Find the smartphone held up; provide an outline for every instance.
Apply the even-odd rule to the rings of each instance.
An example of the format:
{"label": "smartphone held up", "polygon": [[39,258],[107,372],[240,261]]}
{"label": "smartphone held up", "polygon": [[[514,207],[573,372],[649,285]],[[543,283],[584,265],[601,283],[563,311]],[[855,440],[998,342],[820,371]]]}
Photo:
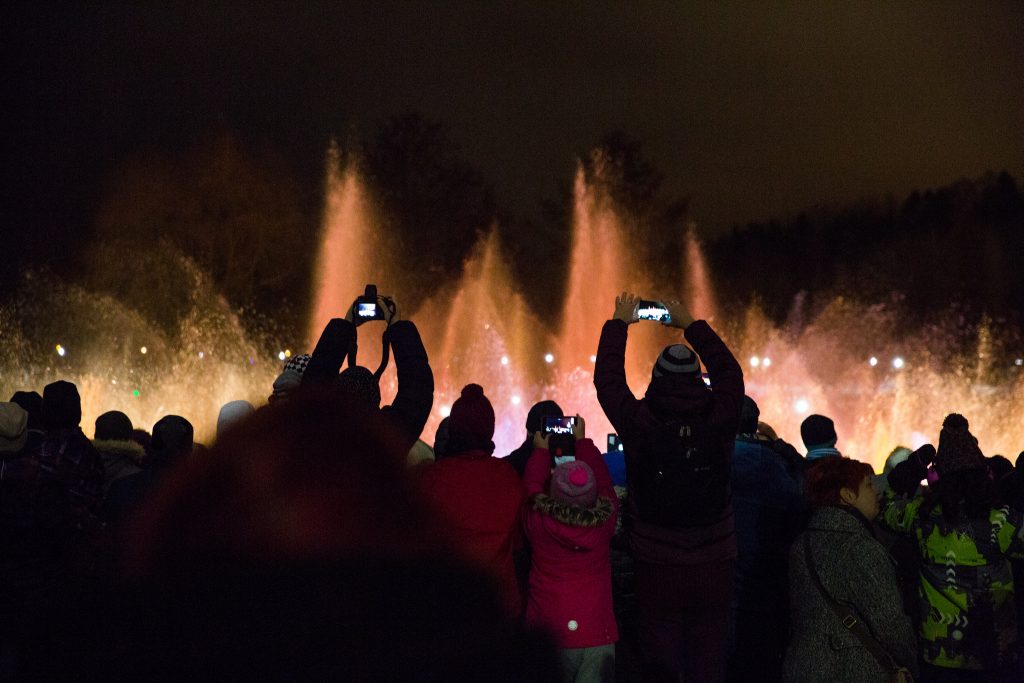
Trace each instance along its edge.
{"label": "smartphone held up", "polygon": [[640,300],[637,305],[636,312],[636,316],[638,320],[648,320],[666,324],[671,323],[671,316],[667,307],[662,301]]}

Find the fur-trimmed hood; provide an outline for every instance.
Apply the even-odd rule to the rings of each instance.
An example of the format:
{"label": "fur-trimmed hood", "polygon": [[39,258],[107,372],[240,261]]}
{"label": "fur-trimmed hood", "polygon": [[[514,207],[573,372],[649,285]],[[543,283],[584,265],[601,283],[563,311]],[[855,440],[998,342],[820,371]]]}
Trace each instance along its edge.
{"label": "fur-trimmed hood", "polygon": [[94,440],[93,445],[100,454],[106,464],[108,460],[124,459],[128,460],[137,465],[140,465],[145,455],[145,450],[141,445],[133,441],[127,440]]}
{"label": "fur-trimmed hood", "polygon": [[557,521],[569,526],[585,528],[602,526],[612,515],[614,511],[613,503],[605,496],[599,496],[592,508],[584,508],[567,503],[554,498],[547,494],[539,493],[533,497],[533,508]]}

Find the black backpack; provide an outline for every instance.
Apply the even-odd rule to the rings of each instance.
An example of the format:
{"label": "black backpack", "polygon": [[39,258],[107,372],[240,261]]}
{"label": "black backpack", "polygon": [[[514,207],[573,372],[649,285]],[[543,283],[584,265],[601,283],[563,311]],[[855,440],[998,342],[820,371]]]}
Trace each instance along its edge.
{"label": "black backpack", "polygon": [[637,443],[638,447],[629,459],[627,475],[631,497],[634,501],[640,520],[666,527],[683,527],[700,526],[717,520],[731,499],[729,456],[724,452],[721,439],[717,439],[705,421],[698,417],[667,422],[650,431]]}

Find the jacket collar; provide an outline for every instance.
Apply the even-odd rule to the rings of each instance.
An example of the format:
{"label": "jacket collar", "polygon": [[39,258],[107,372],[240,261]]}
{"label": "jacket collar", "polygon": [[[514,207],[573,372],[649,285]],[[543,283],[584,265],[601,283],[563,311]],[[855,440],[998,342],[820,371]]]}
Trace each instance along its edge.
{"label": "jacket collar", "polygon": [[543,493],[538,493],[533,500],[533,509],[551,517],[557,521],[573,527],[599,527],[610,518],[613,510],[612,502],[604,496],[599,496],[592,508],[585,508],[570,504]]}

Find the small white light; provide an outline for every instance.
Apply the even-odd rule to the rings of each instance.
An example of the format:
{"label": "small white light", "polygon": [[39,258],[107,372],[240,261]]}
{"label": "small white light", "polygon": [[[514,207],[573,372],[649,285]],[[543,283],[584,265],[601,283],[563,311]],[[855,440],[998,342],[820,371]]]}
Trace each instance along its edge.
{"label": "small white light", "polygon": [[762,359],[762,366],[765,367],[770,367],[772,363],[771,359],[766,357]]}
{"label": "small white light", "polygon": [[198,354],[198,358],[201,360],[205,358],[205,354],[203,351],[199,351]]}
{"label": "small white light", "polygon": [[878,361],[877,357],[872,356],[868,361],[870,366],[874,367],[878,365]]}
{"label": "small white light", "polygon": [[903,368],[905,364],[904,358],[899,357],[895,357],[892,362],[893,368],[899,370]]}
{"label": "small white light", "polygon": [[520,405],[521,401],[521,397],[517,395],[513,395],[511,398],[511,403],[514,405]]}
{"label": "small white light", "polygon": [[596,355],[591,355],[590,358],[590,362],[592,363],[596,363],[597,358]]}
{"label": "small white light", "polygon": [[64,357],[66,353],[65,349],[61,344],[57,344],[55,348],[57,353],[60,357]]}
{"label": "small white light", "polygon": [[501,364],[501,365],[505,366],[509,365],[509,358],[506,356],[502,356],[500,360]]}
{"label": "small white light", "polygon": [[111,379],[111,384],[113,385],[117,385],[117,380],[115,379]]}
{"label": "small white light", "polygon": [[147,354],[148,350],[146,346],[142,346],[140,349],[140,353],[144,355]]}
{"label": "small white light", "polygon": [[286,357],[286,355],[284,351],[279,351],[278,356],[279,360],[284,361]]}
{"label": "small white light", "polygon": [[550,353],[546,353],[544,357],[545,362],[549,364],[553,363],[555,359],[554,355]]}
{"label": "small white light", "polygon": [[1018,366],[1024,366],[1024,359],[1020,358],[1019,358],[1015,360],[1015,365]]}
{"label": "small white light", "polygon": [[750,358],[749,362],[752,368],[753,367],[759,367],[761,362],[760,358],[756,356],[754,356]]}
{"label": "small white light", "polygon": [[798,413],[802,414],[810,411],[810,404],[808,400],[803,398],[799,398],[794,404],[794,410]]}
{"label": "small white light", "polygon": [[618,446],[618,450],[620,451],[624,451],[624,447],[623,444],[620,443]]}
{"label": "small white light", "polygon": [[451,406],[446,405],[442,405],[440,409],[440,413],[443,418],[449,417],[451,413]]}

